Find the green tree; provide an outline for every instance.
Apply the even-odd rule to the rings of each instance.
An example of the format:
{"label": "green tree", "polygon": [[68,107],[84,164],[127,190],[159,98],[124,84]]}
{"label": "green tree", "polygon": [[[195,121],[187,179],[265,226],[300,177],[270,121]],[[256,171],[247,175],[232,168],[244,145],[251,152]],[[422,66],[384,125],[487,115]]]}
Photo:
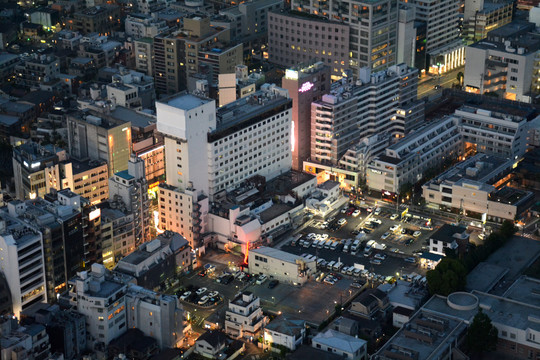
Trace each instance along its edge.
{"label": "green tree", "polygon": [[431,294],[437,294],[447,296],[452,293],[461,290],[465,287],[466,281],[467,270],[463,264],[458,259],[454,258],[444,257],[434,270],[428,271],[426,277],[428,284],[428,288]]}
{"label": "green tree", "polygon": [[466,344],[469,351],[476,353],[480,353],[495,351],[498,339],[498,329],[494,326],[492,324],[491,320],[487,314],[484,313],[480,307],[478,312],[475,316],[468,330],[466,338]]}
{"label": "green tree", "polygon": [[511,237],[516,233],[517,229],[512,221],[506,220],[502,223],[500,230],[499,231],[501,235],[507,239]]}

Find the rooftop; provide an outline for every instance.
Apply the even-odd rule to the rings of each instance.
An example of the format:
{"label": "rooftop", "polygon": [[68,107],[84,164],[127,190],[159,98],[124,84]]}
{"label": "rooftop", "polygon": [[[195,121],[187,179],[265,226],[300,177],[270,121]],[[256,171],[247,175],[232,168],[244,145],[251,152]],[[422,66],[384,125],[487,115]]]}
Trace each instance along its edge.
{"label": "rooftop", "polygon": [[194,109],[213,100],[204,97],[191,94],[184,92],[183,93],[177,94],[165,99],[161,100],[160,102],[168,104],[168,105],[179,109],[187,111]]}
{"label": "rooftop", "polygon": [[73,171],[74,174],[78,174],[103,166],[107,164],[105,161],[101,160],[77,161],[79,160],[73,159],[68,160],[72,163],[72,167]]}
{"label": "rooftop", "polygon": [[534,196],[532,192],[518,189],[507,186],[505,186],[491,193],[490,192],[489,200],[495,202],[499,202],[517,206],[519,204],[532,199]]}
{"label": "rooftop", "polygon": [[281,203],[277,204],[274,204],[269,208],[259,213],[260,218],[263,223],[266,223],[271,220],[293,209],[293,206],[287,204]]}
{"label": "rooftop", "polygon": [[507,289],[503,296],[503,297],[514,300],[522,302],[528,304],[538,304],[540,301],[540,280],[538,279],[526,276],[521,276]]}
{"label": "rooftop", "polygon": [[448,243],[450,243],[458,239],[453,235],[465,233],[466,229],[465,227],[447,224],[443,224],[436,232],[432,234],[430,238],[436,240]]}
{"label": "rooftop", "polygon": [[488,292],[508,273],[509,269],[507,268],[485,262],[481,262],[467,275],[466,288],[469,291],[476,290],[484,292]]}
{"label": "rooftop", "polygon": [[305,328],[305,321],[296,319],[289,319],[284,316],[279,316],[266,325],[265,328],[272,331],[291,336],[296,336],[301,333],[301,330]]}
{"label": "rooftop", "polygon": [[269,247],[262,247],[250,250],[250,254],[258,254],[281,260],[285,262],[296,264],[296,260],[302,260],[302,257],[277,249]]}
{"label": "rooftop", "polygon": [[327,331],[319,333],[312,339],[313,343],[320,343],[345,352],[355,354],[360,349],[367,346],[367,341],[348,335],[342,333],[331,329],[328,329]]}
{"label": "rooftop", "polygon": [[128,181],[134,179],[134,177],[133,176],[129,174],[128,170],[125,170],[123,171],[118,172],[114,175],[118,176],[123,179]]}

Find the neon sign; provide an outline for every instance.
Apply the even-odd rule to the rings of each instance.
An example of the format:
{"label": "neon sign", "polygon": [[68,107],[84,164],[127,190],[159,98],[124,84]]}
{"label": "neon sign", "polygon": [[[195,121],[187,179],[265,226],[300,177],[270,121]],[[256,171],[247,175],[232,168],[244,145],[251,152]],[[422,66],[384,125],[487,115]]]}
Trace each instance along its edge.
{"label": "neon sign", "polygon": [[302,86],[298,91],[302,93],[309,91],[312,87],[313,89],[314,84],[310,82],[307,82],[302,85]]}

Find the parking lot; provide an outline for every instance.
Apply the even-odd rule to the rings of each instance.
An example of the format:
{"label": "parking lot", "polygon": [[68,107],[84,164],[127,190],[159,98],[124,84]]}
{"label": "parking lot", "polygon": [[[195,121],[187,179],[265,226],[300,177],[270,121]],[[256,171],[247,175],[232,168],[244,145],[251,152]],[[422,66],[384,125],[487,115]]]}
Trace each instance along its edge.
{"label": "parking lot", "polygon": [[[348,205],[344,209],[326,221],[313,221],[311,225],[303,230],[301,239],[305,239],[311,234],[321,234],[323,239],[332,240],[340,245],[336,246],[334,250],[327,248],[314,247],[312,241],[308,248],[303,246],[297,241],[294,245],[289,241],[281,246],[282,250],[296,254],[309,254],[323,259],[327,262],[338,260],[346,266],[360,265],[371,272],[385,276],[393,276],[397,273],[403,274],[414,272],[423,273],[422,269],[403,259],[410,257],[426,248],[429,235],[434,231],[426,228],[426,219],[416,214],[407,214],[402,221],[401,216],[387,208],[382,208],[376,216],[374,208],[370,213],[364,208],[359,207],[360,213],[356,218],[352,213]],[[343,245],[347,239],[354,239],[356,238],[362,239],[362,245],[356,254],[352,254],[351,251],[344,252]],[[378,249],[374,248],[368,257],[364,256],[364,247],[369,240],[376,240]],[[385,254],[386,258],[379,263],[373,259],[378,254]],[[347,222],[342,226],[334,225],[339,223],[342,218]],[[359,231],[366,231],[365,235],[357,235]],[[389,231],[392,226],[398,228],[394,231]],[[421,232],[416,236],[412,235],[417,231]]]}

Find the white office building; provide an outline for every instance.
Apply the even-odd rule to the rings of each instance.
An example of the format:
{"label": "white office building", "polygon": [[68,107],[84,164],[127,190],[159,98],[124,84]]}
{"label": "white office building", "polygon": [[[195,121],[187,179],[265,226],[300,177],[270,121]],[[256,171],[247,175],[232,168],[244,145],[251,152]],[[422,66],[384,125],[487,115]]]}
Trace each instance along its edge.
{"label": "white office building", "polygon": [[[8,204],[8,212],[0,215],[0,269],[5,275],[11,294],[14,316],[20,317],[21,312],[27,311],[37,304],[47,302],[46,282],[42,234],[18,219],[18,211],[24,211],[24,202],[13,201]],[[18,205],[23,207],[17,210]]]}
{"label": "white office building", "polygon": [[252,274],[264,274],[272,278],[286,283],[299,284],[304,284],[316,271],[316,265],[315,260],[307,260],[306,258],[269,247],[262,247],[250,250],[248,256],[249,272]]}
{"label": "white office building", "polygon": [[241,338],[256,337],[261,329],[266,324],[267,319],[263,314],[262,308],[260,304],[260,299],[250,292],[247,291],[240,294],[235,298],[229,302],[225,317],[225,332],[235,338]]}
{"label": "white office building", "polygon": [[440,165],[446,159],[452,159],[460,155],[462,150],[461,135],[458,128],[459,119],[453,116],[448,116],[430,123],[405,137],[398,142],[386,148],[385,153],[376,157],[368,166],[366,172],[367,185],[370,189],[392,194],[400,193],[400,188],[405,184],[414,184],[422,178],[423,172],[432,167]]}
{"label": "white office building", "polygon": [[129,14],[125,20],[125,31],[126,35],[134,37],[136,39],[147,37],[152,38],[168,30],[169,29],[166,22],[163,20],[159,20],[150,15],[140,14]]}
{"label": "white office building", "polygon": [[535,63],[540,49],[540,39],[534,34],[530,34],[535,28],[534,24],[517,22],[512,22],[488,33],[488,38],[466,47],[466,55],[467,61],[465,66],[464,87],[466,91],[479,94],[494,93],[506,99],[524,102],[531,102],[531,87],[533,83]]}
{"label": "white office building", "polygon": [[197,235],[206,228],[208,201],[216,199],[227,191],[233,189],[244,180],[257,174],[269,180],[291,169],[290,135],[291,131],[291,101],[286,90],[270,85],[264,84],[260,91],[216,110],[214,101],[200,96],[183,93],[157,103],[157,129],[164,134],[167,184],[160,187],[159,210],[160,226],[161,230],[171,230],[184,235],[194,249],[199,247]]}

